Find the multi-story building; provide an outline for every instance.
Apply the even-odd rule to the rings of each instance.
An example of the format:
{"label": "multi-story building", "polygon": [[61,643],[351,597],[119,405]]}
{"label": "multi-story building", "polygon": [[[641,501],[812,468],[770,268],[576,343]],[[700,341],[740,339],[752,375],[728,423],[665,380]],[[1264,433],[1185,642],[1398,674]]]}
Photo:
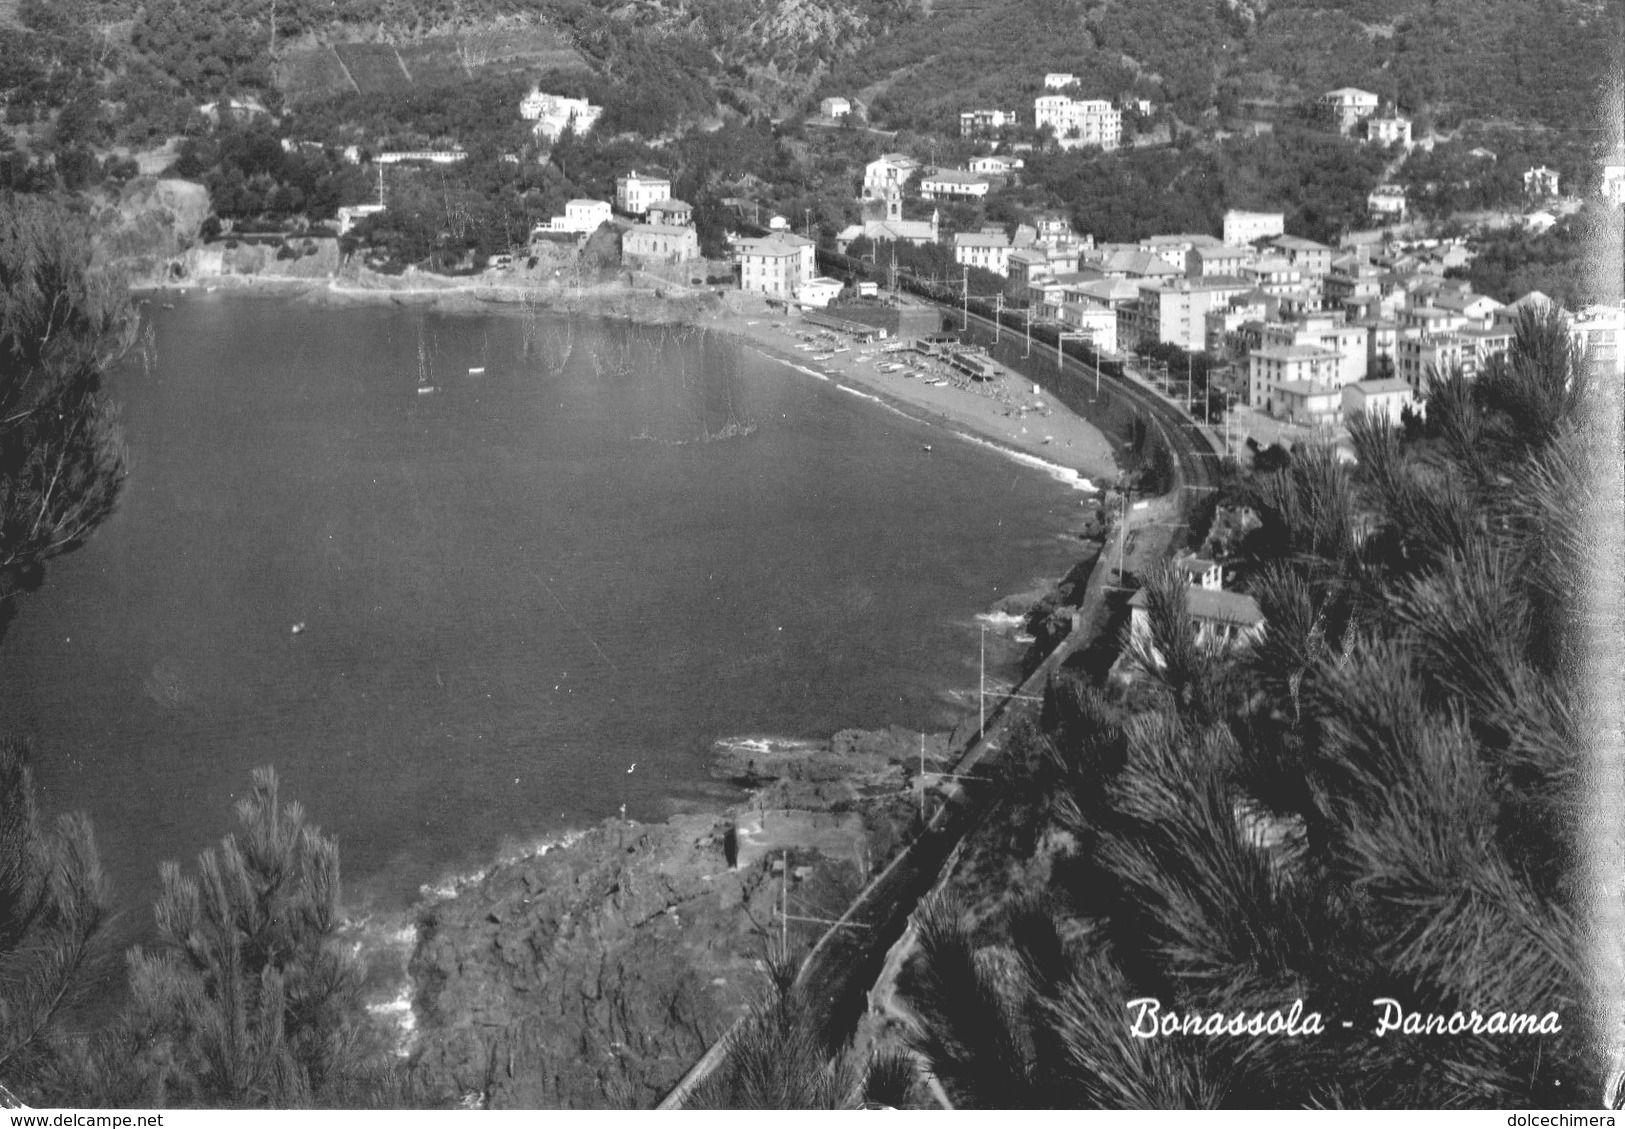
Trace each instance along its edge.
{"label": "multi-story building", "polygon": [[1327,390],[1339,390],[1342,386],[1334,380],[1340,359],[1334,351],[1314,345],[1263,345],[1251,351],[1248,358],[1248,405],[1257,410],[1271,410],[1272,389],[1280,384],[1308,385]]}
{"label": "multi-story building", "polygon": [[736,240],[733,245],[734,258],[740,269],[741,290],[754,291],[785,299],[795,298],[802,282],[815,277],[815,244],[810,240],[789,233],[778,233],[762,238]]}
{"label": "multi-story building", "polygon": [[1379,99],[1376,94],[1355,88],[1349,87],[1329,91],[1318,99],[1322,112],[1333,126],[1343,133],[1349,133],[1359,121],[1375,115],[1378,109]]}
{"label": "multi-story building", "polygon": [[1041,248],[1036,247],[1012,248],[1006,256],[1006,276],[1014,287],[1023,288],[1031,286],[1035,282],[1056,273],[1051,267],[1048,254]]}
{"label": "multi-story building", "polygon": [[1602,167],[1601,189],[1604,199],[1613,206],[1625,205],[1625,153],[1615,153]]}
{"label": "multi-story building", "polygon": [[1066,89],[1077,84],[1078,80],[1075,74],[1069,73],[1052,72],[1045,75],[1044,80],[1044,87],[1051,90]]}
{"label": "multi-story building", "polygon": [[961,200],[980,199],[986,196],[990,189],[990,183],[985,177],[962,170],[952,169],[939,169],[922,177],[920,189],[923,197],[936,200]]}
{"label": "multi-story building", "polygon": [[1395,361],[1395,376],[1406,383],[1417,397],[1425,396],[1430,373],[1446,374],[1459,367],[1465,371],[1465,361],[1474,356],[1472,344],[1462,334],[1446,333],[1417,333],[1407,336],[1402,335],[1396,344]]}
{"label": "multi-story building", "polygon": [[1366,141],[1371,144],[1386,145],[1399,144],[1408,149],[1412,143],[1412,124],[1410,120],[1402,116],[1395,114],[1371,116],[1365,120]]}
{"label": "multi-story building", "polygon": [[1279,296],[1301,288],[1304,280],[1301,270],[1284,257],[1274,256],[1265,256],[1253,262],[1241,264],[1238,274],[1267,295]]}
{"label": "multi-story building", "polygon": [[1380,185],[1368,195],[1367,202],[1368,211],[1377,219],[1394,219],[1403,220],[1407,210],[1407,202],[1404,187],[1397,185]]}
{"label": "multi-story building", "polygon": [[1085,145],[1096,145],[1107,151],[1118,149],[1121,141],[1122,112],[1106,100],[1075,100],[1065,95],[1042,95],[1035,100],[1035,126],[1040,129],[1049,126],[1062,149]]}
{"label": "multi-story building", "polygon": [[586,100],[545,93],[534,87],[520,102],[520,114],[523,119],[534,122],[533,135],[555,141],[568,128],[578,135],[588,132],[603,113],[603,107],[593,105]]}
{"label": "multi-story building", "polygon": [[1157,342],[1176,345],[1191,352],[1198,352],[1205,348],[1207,311],[1224,304],[1234,296],[1251,289],[1247,282],[1234,278],[1191,279],[1190,278],[1140,281],[1138,299],[1124,310],[1133,310],[1130,332],[1125,335],[1123,324],[1119,328],[1119,343],[1124,348],[1132,348],[1141,343]]}
{"label": "multi-story building", "polygon": [[1187,252],[1184,265],[1187,276],[1194,279],[1222,276],[1239,276],[1243,267],[1257,260],[1257,252],[1251,247],[1218,244],[1209,246],[1196,246]]}
{"label": "multi-story building", "polygon": [[1529,196],[1559,196],[1559,174],[1557,170],[1544,166],[1529,168],[1523,175],[1523,183],[1524,193]]}
{"label": "multi-story building", "polygon": [[651,204],[671,197],[671,181],[664,177],[643,176],[634,171],[616,179],[616,207],[625,214],[643,215]]}
{"label": "multi-story building", "polygon": [[1404,380],[1397,378],[1384,378],[1347,385],[1341,389],[1343,419],[1347,420],[1362,413],[1373,415],[1395,426],[1400,424],[1405,410],[1420,411],[1420,405],[1410,385]]}
{"label": "multi-story building", "polygon": [[919,162],[903,153],[888,153],[866,164],[861,196],[868,199],[885,199],[890,189],[895,188],[900,192],[912,174],[921,167]]}
{"label": "multi-story building", "polygon": [[1284,231],[1284,213],[1274,212],[1255,212],[1232,209],[1225,212],[1222,225],[1222,243],[1234,246],[1250,244],[1260,239],[1282,235]]}
{"label": "multi-story building", "polygon": [[564,216],[553,216],[545,230],[553,232],[586,233],[596,231],[602,224],[611,221],[611,208],[608,202],[585,199],[575,199],[567,202]]}
{"label": "multi-story building", "polygon": [[1012,249],[1009,237],[1004,232],[957,233],[954,237],[955,262],[963,265],[972,266],[1003,275],[1008,272],[1008,259]]}
{"label": "multi-story building", "polygon": [[1148,236],[1140,240],[1137,246],[1140,251],[1160,257],[1179,272],[1185,271],[1187,254],[1194,248],[1221,246],[1223,241],[1210,235],[1199,233],[1174,233]]}
{"label": "multi-story building", "polygon": [[693,207],[684,201],[668,197],[649,204],[645,213],[646,222],[688,226],[693,224]]}
{"label": "multi-story building", "polygon": [[1325,372],[1324,379],[1333,384],[1341,386],[1364,380],[1369,372],[1367,333],[1363,327],[1345,324],[1339,316],[1328,314],[1314,314],[1285,321],[1265,323],[1261,337],[1262,346],[1266,348],[1285,348],[1297,346],[1313,346],[1334,357],[1336,362]]}
{"label": "multi-story building", "polygon": [[1570,336],[1576,346],[1586,351],[1602,373],[1611,373],[1617,378],[1625,375],[1625,307],[1600,305],[1587,306],[1569,319]]}
{"label": "multi-story building", "polygon": [[1017,117],[1016,112],[994,109],[979,109],[960,112],[960,132],[962,137],[984,136],[1016,123]]}
{"label": "multi-story building", "polygon": [[1205,350],[1210,354],[1243,357],[1261,343],[1263,326],[1276,310],[1271,298],[1260,291],[1254,290],[1233,296],[1227,303],[1211,308],[1205,316]]}
{"label": "multi-story building", "polygon": [[1327,245],[1301,237],[1282,234],[1266,242],[1266,252],[1283,256],[1301,271],[1305,278],[1323,278],[1331,272],[1334,254],[1333,249]]}

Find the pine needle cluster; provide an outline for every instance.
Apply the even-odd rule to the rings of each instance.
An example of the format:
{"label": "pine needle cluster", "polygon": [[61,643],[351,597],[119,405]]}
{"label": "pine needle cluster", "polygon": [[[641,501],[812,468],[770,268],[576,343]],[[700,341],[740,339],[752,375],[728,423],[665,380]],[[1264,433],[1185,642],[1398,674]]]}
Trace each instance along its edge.
{"label": "pine needle cluster", "polygon": [[[1140,675],[1135,691],[1054,683],[1046,713],[1043,816],[1076,847],[1017,913],[990,927],[948,904],[925,916],[922,960],[909,1001],[922,1019],[919,1049],[956,1105],[1133,1108],[1234,1107],[1569,1107],[1602,1101],[1605,1038],[1587,981],[1583,858],[1581,605],[1595,443],[1584,418],[1592,369],[1557,316],[1525,313],[1510,353],[1472,381],[1455,372],[1432,379],[1424,425],[1406,432],[1370,417],[1351,422],[1356,461],[1323,444],[1296,447],[1286,466],[1255,478],[1247,500],[1263,521],[1238,565],[1267,620],[1262,639],[1229,649],[1201,643],[1171,571],[1148,581],[1149,639],[1129,646]],[[1161,1016],[1266,1016],[1299,1006],[1297,1030],[1223,1036],[1145,1033],[1133,1002],[1150,999]],[[1541,1032],[1377,1032],[1384,998],[1419,1016],[1556,1015]],[[1321,1014],[1320,1034],[1303,1030],[1309,1012]]]}

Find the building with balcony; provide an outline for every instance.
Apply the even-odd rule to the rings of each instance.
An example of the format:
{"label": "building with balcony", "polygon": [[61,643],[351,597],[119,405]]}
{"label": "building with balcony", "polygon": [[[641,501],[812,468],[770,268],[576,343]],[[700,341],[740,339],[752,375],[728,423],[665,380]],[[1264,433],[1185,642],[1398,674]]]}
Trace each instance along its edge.
{"label": "building with balcony", "polygon": [[995,133],[999,130],[1016,124],[1018,115],[1013,111],[990,109],[979,109],[960,112],[960,136],[965,137],[977,137]]}
{"label": "building with balcony", "polygon": [[734,240],[733,259],[740,269],[740,285],[742,290],[759,292],[770,296],[787,300],[795,298],[802,283],[815,277],[815,244],[810,240],[788,233],[779,233],[760,238]]}
{"label": "building with balcony", "polygon": [[866,165],[861,194],[865,199],[885,199],[889,191],[894,188],[900,193],[913,173],[921,167],[919,162],[903,153],[891,153],[880,156]]}
{"label": "building with balcony", "polygon": [[1252,289],[1247,283],[1237,278],[1140,280],[1138,298],[1121,309],[1132,312],[1130,332],[1125,333],[1123,323],[1119,327],[1119,345],[1126,350],[1143,343],[1173,344],[1194,353],[1204,349],[1206,337],[1206,316],[1209,310],[1227,303],[1232,297]]}
{"label": "building with balcony", "polygon": [[1334,392],[1342,387],[1334,381],[1340,359],[1337,353],[1318,345],[1265,345],[1252,350],[1248,357],[1248,406],[1258,410],[1272,410],[1273,389],[1278,385],[1309,386]]}
{"label": "building with balcony", "polygon": [[955,262],[963,265],[976,267],[1006,276],[1008,269],[1008,259],[1012,249],[1010,238],[1001,231],[997,233],[989,232],[959,233],[954,236],[954,248]]}
{"label": "building with balcony", "polygon": [[1041,129],[1049,126],[1059,146],[1066,149],[1087,145],[1095,145],[1106,151],[1116,150],[1121,142],[1122,112],[1109,102],[1102,100],[1075,100],[1065,95],[1042,95],[1035,100],[1035,127]]}

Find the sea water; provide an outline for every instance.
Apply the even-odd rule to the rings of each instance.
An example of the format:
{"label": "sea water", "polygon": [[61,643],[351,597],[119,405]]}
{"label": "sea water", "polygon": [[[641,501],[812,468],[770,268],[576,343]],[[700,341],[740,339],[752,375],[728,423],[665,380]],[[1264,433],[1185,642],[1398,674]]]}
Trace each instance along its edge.
{"label": "sea water", "polygon": [[[137,935],[147,926],[161,860],[191,860],[237,824],[231,810],[260,764],[276,767],[284,796],[340,842],[347,905],[397,910],[454,875],[613,815],[645,820],[738,798],[709,772],[712,743],[733,736],[816,739],[846,727],[947,728],[975,713],[983,611],[1071,565],[1082,498],[1076,482],[909,418],[715,334],[508,310],[452,315],[393,305],[341,308],[221,292],[148,305],[152,349],[127,361],[110,382],[128,445],[130,474],[116,513],[81,550],[55,561],[0,643],[0,728],[31,737],[42,812],[84,811],[92,820],[117,901]],[[992,650],[991,679],[1015,673],[1014,643]]]}

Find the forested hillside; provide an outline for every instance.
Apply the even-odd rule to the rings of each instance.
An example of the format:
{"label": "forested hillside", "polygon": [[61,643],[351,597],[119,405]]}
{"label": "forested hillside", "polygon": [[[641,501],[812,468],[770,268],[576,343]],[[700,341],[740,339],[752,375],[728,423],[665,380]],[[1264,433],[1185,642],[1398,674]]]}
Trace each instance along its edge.
{"label": "forested hillside", "polygon": [[[1621,10],[1600,0],[1271,0],[1009,0],[981,5],[933,5],[931,14],[918,13],[906,27],[838,65],[825,88],[859,91],[879,86],[873,109],[891,127],[951,130],[959,108],[972,104],[1027,109],[1046,72],[1071,71],[1079,76],[1084,97],[1114,97],[1132,90],[1166,107],[1184,122],[1195,122],[1207,112],[1273,118],[1329,89],[1355,84],[1421,118],[1420,126],[1449,130],[1472,118],[1566,129],[1590,119],[1600,77],[1609,71],[1621,40]],[[887,81],[905,67],[907,80]]]}

